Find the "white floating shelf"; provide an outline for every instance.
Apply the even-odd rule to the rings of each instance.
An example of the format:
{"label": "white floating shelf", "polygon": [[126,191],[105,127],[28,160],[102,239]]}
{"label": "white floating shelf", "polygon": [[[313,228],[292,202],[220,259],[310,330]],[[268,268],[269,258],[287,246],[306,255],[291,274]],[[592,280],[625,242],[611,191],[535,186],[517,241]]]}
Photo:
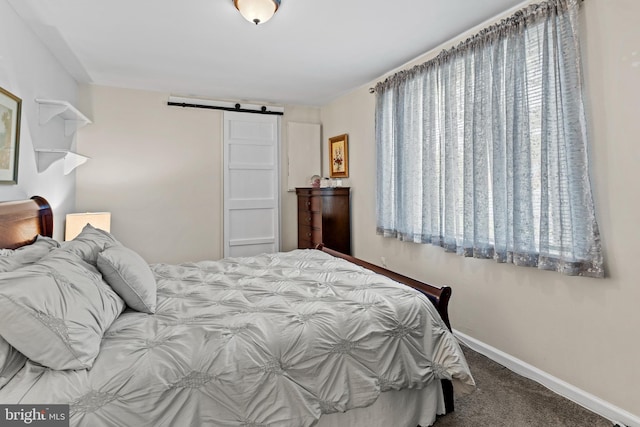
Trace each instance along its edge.
{"label": "white floating shelf", "polygon": [[68,101],[44,99],[38,98],[34,100],[39,104],[39,122],[41,126],[47,123],[56,116],[60,116],[65,121],[65,136],[71,136],[80,128],[93,122],[87,117],[71,104]]}
{"label": "white floating shelf", "polygon": [[48,168],[51,164],[60,159],[64,159],[63,172],[66,175],[73,171],[76,167],[85,163],[90,158],[65,149],[34,149],[37,155],[38,171],[42,172]]}

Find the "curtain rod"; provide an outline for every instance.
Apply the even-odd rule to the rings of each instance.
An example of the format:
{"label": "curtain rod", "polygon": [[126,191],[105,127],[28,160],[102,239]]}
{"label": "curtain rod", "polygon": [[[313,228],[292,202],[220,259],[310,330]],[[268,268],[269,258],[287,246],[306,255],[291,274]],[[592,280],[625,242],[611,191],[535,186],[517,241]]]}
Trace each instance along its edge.
{"label": "curtain rod", "polygon": [[[529,4],[517,10],[513,13],[506,17],[496,21],[479,30],[476,34],[470,36],[456,45],[451,42],[452,46],[448,49],[444,49],[436,56],[424,62],[396,72],[374,86],[369,88],[369,93],[373,94],[380,85],[391,82],[397,79],[411,71],[426,66],[430,63],[437,61],[444,56],[449,55],[463,49],[471,43],[489,36],[497,30],[504,26],[521,19],[531,13],[532,10],[538,10],[539,8],[551,5],[557,5],[558,0],[546,0],[541,2]],[[577,3],[582,3],[586,0],[576,0]]]}
{"label": "curtain rod", "polygon": [[176,106],[188,108],[193,108],[212,109],[228,111],[242,112],[258,114],[273,115],[283,115],[283,112],[275,111],[270,111],[266,110],[267,106],[262,106],[260,110],[256,110],[241,108],[241,104],[236,104],[236,107],[229,107],[217,106],[194,104],[173,102],[169,101],[166,105],[172,106]]}
{"label": "curtain rod", "polygon": [[256,114],[273,115],[278,115],[282,116],[284,113],[284,107],[270,106],[251,104],[245,104],[244,106],[239,103],[220,101],[173,96],[169,96],[167,104],[169,106],[176,106],[186,108],[194,108],[213,109],[226,111],[243,112]]}

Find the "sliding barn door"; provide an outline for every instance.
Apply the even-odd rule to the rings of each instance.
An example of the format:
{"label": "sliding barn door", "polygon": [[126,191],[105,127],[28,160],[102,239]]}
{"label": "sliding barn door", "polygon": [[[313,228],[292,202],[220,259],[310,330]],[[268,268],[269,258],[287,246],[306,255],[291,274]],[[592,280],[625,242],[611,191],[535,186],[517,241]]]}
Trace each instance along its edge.
{"label": "sliding barn door", "polygon": [[279,250],[279,148],[280,125],[278,116],[235,112],[224,112],[224,256],[249,256],[266,252],[271,253]]}

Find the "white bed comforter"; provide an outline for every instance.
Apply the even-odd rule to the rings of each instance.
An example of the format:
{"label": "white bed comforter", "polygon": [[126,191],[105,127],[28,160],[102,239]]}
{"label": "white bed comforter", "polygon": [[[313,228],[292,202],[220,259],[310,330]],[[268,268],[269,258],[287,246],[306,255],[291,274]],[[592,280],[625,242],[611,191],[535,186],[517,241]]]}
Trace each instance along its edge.
{"label": "white bed comforter", "polygon": [[98,358],[91,370],[55,371],[30,362],[0,392],[0,403],[70,403],[71,425],[94,426],[312,426],[322,414],[371,405],[382,391],[422,387],[435,379],[450,378],[464,389],[474,385],[462,352],[429,300],[418,292],[369,271],[316,250],[297,250],[290,252],[191,264],[151,266],[159,284],[157,314],[149,315],[128,310],[118,318],[104,336]]}

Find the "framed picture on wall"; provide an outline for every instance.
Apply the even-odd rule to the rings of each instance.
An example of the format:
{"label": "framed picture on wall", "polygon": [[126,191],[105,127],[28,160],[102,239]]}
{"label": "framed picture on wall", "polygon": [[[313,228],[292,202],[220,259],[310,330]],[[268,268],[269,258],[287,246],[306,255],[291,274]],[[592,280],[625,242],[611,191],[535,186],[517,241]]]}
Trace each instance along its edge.
{"label": "framed picture on wall", "polygon": [[329,139],[329,150],[330,178],[347,178],[349,175],[348,141],[348,137],[347,133],[342,135],[336,136]]}
{"label": "framed picture on wall", "polygon": [[18,172],[19,141],[20,131],[21,107],[21,99],[0,87],[0,184],[17,184]]}

